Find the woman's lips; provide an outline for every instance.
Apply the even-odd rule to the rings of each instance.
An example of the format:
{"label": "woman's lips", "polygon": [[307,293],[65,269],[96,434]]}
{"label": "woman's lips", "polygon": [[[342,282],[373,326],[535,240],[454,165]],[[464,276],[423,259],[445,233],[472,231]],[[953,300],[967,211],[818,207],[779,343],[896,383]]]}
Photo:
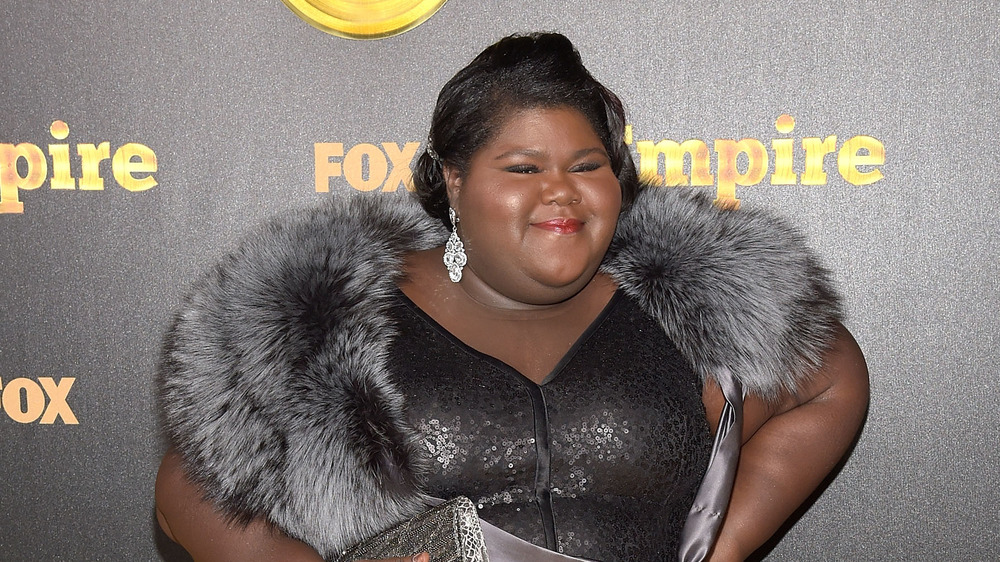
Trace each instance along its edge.
{"label": "woman's lips", "polygon": [[558,218],[532,224],[532,226],[560,234],[572,234],[577,232],[583,227],[583,222],[579,220],[570,218]]}

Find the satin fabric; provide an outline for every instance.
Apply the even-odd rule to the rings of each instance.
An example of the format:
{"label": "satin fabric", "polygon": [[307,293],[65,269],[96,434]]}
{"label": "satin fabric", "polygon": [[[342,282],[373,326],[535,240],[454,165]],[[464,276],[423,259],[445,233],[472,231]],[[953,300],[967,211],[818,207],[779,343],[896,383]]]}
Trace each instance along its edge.
{"label": "satin fabric", "polygon": [[699,562],[707,556],[714,544],[730,500],[741,447],[743,419],[743,393],[741,384],[730,372],[726,371],[719,374],[718,380],[725,400],[708,467],[682,532],[678,558],[683,562]]}

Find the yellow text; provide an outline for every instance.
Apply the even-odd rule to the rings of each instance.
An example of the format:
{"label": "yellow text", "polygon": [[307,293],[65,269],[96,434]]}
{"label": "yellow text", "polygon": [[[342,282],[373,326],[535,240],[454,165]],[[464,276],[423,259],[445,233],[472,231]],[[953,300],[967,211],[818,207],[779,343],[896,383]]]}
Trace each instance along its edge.
{"label": "yellow text", "polygon": [[[737,208],[739,204],[735,187],[757,185],[769,175],[770,185],[821,185],[827,183],[827,156],[835,153],[836,169],[844,180],[853,185],[871,184],[883,178],[883,172],[877,167],[885,164],[885,148],[881,141],[870,136],[861,135],[853,136],[838,147],[836,134],[824,138],[814,137],[801,138],[800,144],[802,152],[797,155],[793,138],[778,138],[770,141],[771,153],[762,141],[753,138],[733,139],[715,139],[712,145],[715,164],[714,172],[708,142],[692,138],[682,142],[666,139],[658,141],[640,140],[635,142],[640,176],[665,186],[716,186],[716,205],[725,208]],[[785,113],[775,121],[778,132],[788,134],[794,127],[794,119]],[[797,163],[802,173],[796,171]]]}
{"label": "yellow text", "polygon": [[[48,179],[51,190],[78,190],[88,191],[103,190],[105,186],[100,167],[101,161],[110,160],[112,175],[120,187],[132,192],[141,192],[156,186],[157,182],[152,174],[157,171],[157,157],[149,147],[138,143],[127,143],[120,146],[112,154],[109,141],[96,144],[79,143],[75,146],[79,164],[80,176],[73,176],[71,165],[71,145],[62,143],[49,144],[47,148],[48,155],[51,159],[51,177],[49,162],[41,148],[33,143],[0,143],[0,213],[24,213],[24,205],[20,198],[20,190],[36,190]],[[67,124],[58,120],[52,123],[49,131],[55,140],[65,140],[70,132]]]}

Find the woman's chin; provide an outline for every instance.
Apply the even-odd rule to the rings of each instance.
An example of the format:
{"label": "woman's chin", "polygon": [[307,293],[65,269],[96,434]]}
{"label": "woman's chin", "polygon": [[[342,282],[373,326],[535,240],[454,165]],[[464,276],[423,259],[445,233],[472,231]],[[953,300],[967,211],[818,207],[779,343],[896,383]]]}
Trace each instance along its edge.
{"label": "woman's chin", "polygon": [[540,272],[533,276],[533,280],[541,287],[546,289],[553,294],[562,296],[562,300],[571,297],[584,288],[593,276],[595,272],[587,268],[585,269],[575,268],[573,269],[566,269],[548,270]]}

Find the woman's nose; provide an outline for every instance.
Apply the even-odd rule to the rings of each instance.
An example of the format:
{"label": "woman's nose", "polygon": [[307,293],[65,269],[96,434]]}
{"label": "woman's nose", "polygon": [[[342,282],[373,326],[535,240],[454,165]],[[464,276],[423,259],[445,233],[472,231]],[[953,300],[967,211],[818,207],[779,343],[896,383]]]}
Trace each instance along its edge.
{"label": "woman's nose", "polygon": [[554,203],[560,205],[568,205],[580,202],[580,192],[578,187],[572,179],[565,174],[555,174],[551,177],[546,179],[543,184],[543,202],[546,204]]}

